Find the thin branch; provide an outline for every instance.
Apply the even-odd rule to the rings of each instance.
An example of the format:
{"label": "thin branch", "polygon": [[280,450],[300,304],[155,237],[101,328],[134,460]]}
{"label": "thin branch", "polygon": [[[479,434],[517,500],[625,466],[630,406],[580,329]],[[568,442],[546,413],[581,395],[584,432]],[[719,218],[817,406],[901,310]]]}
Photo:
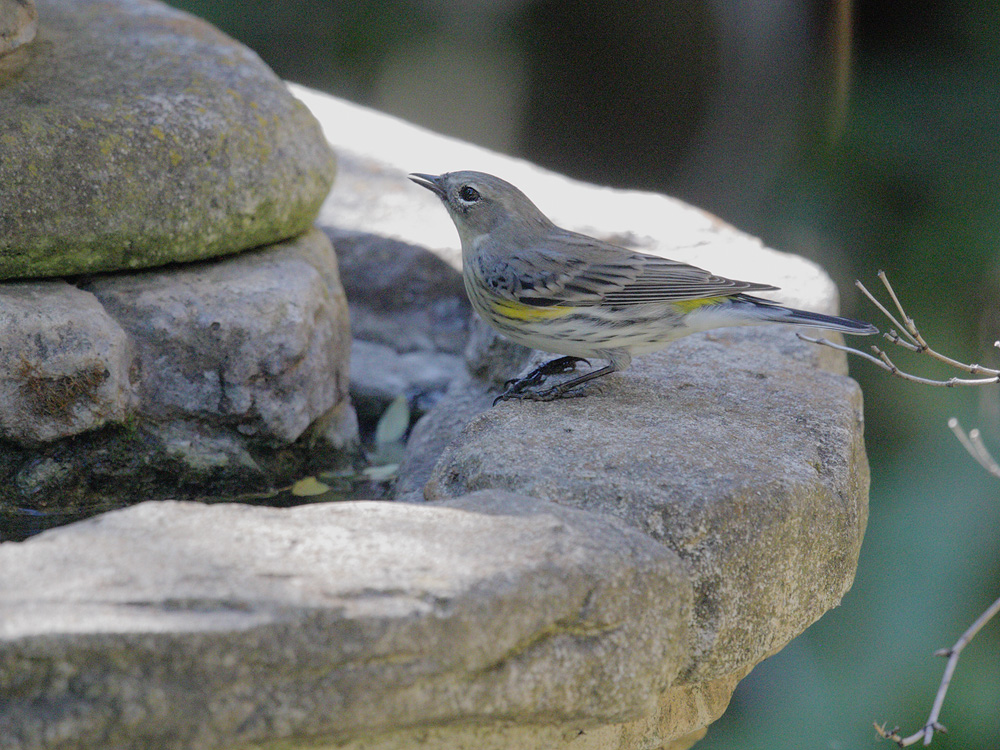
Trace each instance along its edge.
{"label": "thin branch", "polygon": [[991,473],[1000,476],[1000,467],[986,447],[982,439],[980,430],[974,427],[969,433],[969,438],[972,443],[977,449],[977,454],[983,458],[983,466]]}
{"label": "thin branch", "polygon": [[[952,377],[946,380],[935,380],[912,375],[899,369],[885,351],[873,345],[871,354],[823,339],[799,335],[801,339],[863,358],[899,378],[920,384],[949,387],[958,386],[980,386],[1000,383],[1000,370],[964,363],[934,351],[921,334],[914,319],[908,315],[884,272],[879,271],[878,276],[894,305],[902,322],[859,281],[855,283],[867,298],[896,327],[883,335],[893,344],[917,354],[925,354],[952,368],[974,375],[985,375],[989,377],[971,378]],[[938,651],[936,655],[949,657],[932,708],[924,726],[917,732],[906,737],[901,737],[898,727],[888,731],[885,724],[875,724],[877,735],[895,742],[901,747],[907,747],[922,740],[925,746],[930,744],[935,732],[946,732],[945,727],[938,721],[941,709],[961,652],[984,625],[1000,611],[1000,598],[997,598],[961,636],[951,648]],[[1000,464],[993,457],[983,442],[979,430],[974,429],[967,434],[955,418],[951,418],[947,424],[968,453],[991,475],[1000,478]],[[993,345],[1000,350],[1000,340]]]}
{"label": "thin branch", "polygon": [[967,371],[971,374],[988,373],[995,376],[1000,374],[1000,370],[991,369],[978,364],[968,364],[960,362],[937,352],[927,345],[922,336],[917,333],[919,343],[913,344],[902,340],[898,333],[893,329],[883,335],[893,343],[914,352],[926,354],[952,367]]}
{"label": "thin branch", "polygon": [[925,351],[921,346],[909,342],[902,339],[900,335],[893,329],[891,329],[882,335],[892,343],[915,353],[921,353]]}
{"label": "thin branch", "polygon": [[1000,466],[983,443],[980,431],[974,428],[967,435],[955,417],[948,420],[949,427],[969,454],[988,472],[995,477],[1000,478]]}
{"label": "thin branch", "polygon": [[885,725],[875,725],[876,731],[881,737],[894,741],[901,747],[907,747],[922,739],[925,746],[931,743],[935,731],[946,732],[945,728],[938,720],[943,703],[962,650],[975,636],[1000,610],[1000,597],[990,605],[960,637],[950,649],[939,650],[935,655],[948,657],[948,661],[930,713],[924,727],[906,738],[899,736],[898,727],[890,731],[885,729]]}
{"label": "thin branch", "polygon": [[905,329],[913,338],[913,340],[921,344],[925,344],[916,327],[914,319],[906,313],[890,283],[888,281],[887,276],[884,272],[880,270],[877,275],[887,290],[902,318],[904,319]]}
{"label": "thin branch", "polygon": [[[879,300],[874,297],[860,281],[855,281],[856,285],[859,289],[896,327],[900,329],[906,330],[903,324],[898,321]],[[883,272],[879,271],[879,277],[888,288],[889,285],[887,278]],[[895,297],[894,293],[892,296]]]}
{"label": "thin branch", "polygon": [[907,373],[894,364],[885,352],[877,347],[873,346],[874,355],[821,338],[810,337],[797,332],[798,339],[817,344],[863,358],[895,376],[908,381],[926,385],[947,387],[964,386],[979,386],[1000,383],[1000,372],[996,375],[990,377],[973,379],[954,377],[944,380],[937,380],[925,378]]}
{"label": "thin branch", "polygon": [[[899,368],[881,348],[873,346],[871,354],[826,340],[798,334],[800,339],[825,346],[863,358],[898,378],[925,385],[949,387],[960,386],[981,386],[1000,383],[1000,369],[991,369],[978,364],[966,364],[938,352],[929,346],[917,327],[914,319],[908,315],[884,272],[879,270],[878,276],[898,312],[899,319],[858,280],[856,285],[865,296],[895,327],[883,335],[893,344],[918,354],[924,354],[953,368],[965,371],[972,375],[988,375],[981,378],[965,378],[953,377],[942,381],[913,375]],[[993,345],[1000,349],[1000,340]]]}

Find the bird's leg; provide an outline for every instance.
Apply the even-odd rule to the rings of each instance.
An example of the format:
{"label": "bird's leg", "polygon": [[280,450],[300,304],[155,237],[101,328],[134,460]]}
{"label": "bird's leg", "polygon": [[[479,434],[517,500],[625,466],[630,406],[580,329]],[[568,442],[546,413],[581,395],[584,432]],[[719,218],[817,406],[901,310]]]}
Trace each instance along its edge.
{"label": "bird's leg", "polygon": [[564,356],[543,364],[530,372],[525,377],[506,381],[505,386],[505,391],[494,401],[494,405],[502,401],[514,398],[532,398],[531,392],[525,392],[527,388],[543,383],[548,376],[574,371],[578,362],[589,364],[588,360],[579,357],[569,356]]}
{"label": "bird's leg", "polygon": [[603,358],[609,359],[609,364],[603,367],[541,391],[527,391],[527,387],[541,383],[546,375],[567,372],[574,369],[576,361],[588,361],[575,357],[564,357],[542,365],[523,379],[509,383],[506,391],[494,400],[494,406],[501,401],[512,399],[542,401],[550,401],[565,397],[575,397],[583,394],[570,391],[594,379],[626,369],[632,360],[628,350],[618,349],[610,349],[598,353]]}
{"label": "bird's leg", "polygon": [[518,381],[494,401],[494,406],[501,401],[513,399],[539,401],[550,401],[565,397],[573,397],[580,394],[568,392],[576,387],[595,379],[615,372],[617,368],[612,363],[606,366],[541,391],[528,391],[519,386],[522,381]]}
{"label": "bird's leg", "polygon": [[514,395],[513,398],[540,401],[550,401],[566,397],[573,397],[583,394],[569,392],[577,387],[597,378],[613,373],[617,370],[612,363],[603,367],[544,390],[535,392],[530,391]]}
{"label": "bird's leg", "polygon": [[589,364],[588,360],[582,358],[570,356],[564,356],[547,362],[536,368],[522,378],[511,379],[505,382],[504,386],[507,391],[513,390],[519,392],[530,386],[537,385],[543,382],[546,377],[556,374],[561,374],[575,370],[577,361]]}

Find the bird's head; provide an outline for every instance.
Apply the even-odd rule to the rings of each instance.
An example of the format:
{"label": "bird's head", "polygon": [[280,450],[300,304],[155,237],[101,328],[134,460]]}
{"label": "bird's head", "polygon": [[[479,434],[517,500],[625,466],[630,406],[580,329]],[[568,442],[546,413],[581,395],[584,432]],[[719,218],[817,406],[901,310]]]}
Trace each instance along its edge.
{"label": "bird's head", "polygon": [[473,171],[447,172],[437,176],[416,173],[409,176],[412,181],[432,191],[441,199],[455,223],[463,242],[471,241],[500,229],[519,233],[524,232],[544,231],[553,225],[518,188],[499,178],[485,173]]}

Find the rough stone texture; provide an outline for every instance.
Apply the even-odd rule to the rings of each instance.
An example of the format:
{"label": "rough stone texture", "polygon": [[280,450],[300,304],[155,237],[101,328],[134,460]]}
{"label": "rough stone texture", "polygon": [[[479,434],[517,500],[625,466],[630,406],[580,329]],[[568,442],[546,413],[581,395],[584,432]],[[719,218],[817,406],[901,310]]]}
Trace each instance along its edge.
{"label": "rough stone texture", "polygon": [[196,18],[146,0],[44,0],[38,5],[41,21],[34,43],[3,59],[0,76],[0,278],[61,275],[103,270],[134,269],[231,253],[285,239],[308,229],[332,181],[335,162],[311,114],[252,52]]}
{"label": "rough stone texture", "polygon": [[237,426],[242,433],[272,437],[283,442],[294,441],[317,418],[347,396],[349,341],[344,298],[337,279],[336,259],[325,236],[316,230],[294,241],[217,262],[163,271],[100,277],[84,285],[129,334],[137,346],[142,413],[156,419],[189,415]]}
{"label": "rough stone texture", "polygon": [[33,40],[37,31],[37,11],[34,0],[0,0],[0,56],[11,52]]}
{"label": "rough stone texture", "polygon": [[[851,379],[819,369],[818,350],[782,329],[725,329],[677,341],[668,351],[638,359],[628,372],[591,385],[588,397],[555,403],[509,402],[479,414],[443,452],[423,493],[433,501],[487,488],[504,489],[621,518],[677,552],[692,569],[696,594],[695,638],[685,681],[702,681],[744,671],[777,650],[838,602],[851,585],[867,516],[868,467],[863,445],[860,389]],[[450,398],[435,409],[451,411]]]}
{"label": "rough stone texture", "polygon": [[[369,232],[361,232],[327,224],[322,227],[333,242],[348,303],[353,334],[351,396],[363,422],[373,423],[395,397],[404,393],[419,413],[434,403],[463,368],[460,355],[467,340],[471,308],[465,294],[460,272],[425,248]],[[340,168],[338,180],[351,180],[362,186],[369,164],[347,157],[346,167]]]}
{"label": "rough stone texture", "polygon": [[[212,501],[281,502],[277,491],[306,476],[343,466],[345,441],[302,440],[287,446],[242,435],[236,431],[198,421],[177,419],[159,423],[141,420],[76,436],[71,443],[59,441],[28,450],[5,442],[0,443],[0,541],[16,540],[51,527],[150,499],[194,499]],[[329,439],[327,430],[318,433]]]}
{"label": "rough stone texture", "polygon": [[475,314],[470,324],[470,333],[466,348],[463,353],[468,372],[483,383],[491,384],[501,391],[509,380],[524,376],[532,369],[542,363],[552,359],[552,355],[527,348],[500,335]]}
{"label": "rough stone texture", "polygon": [[[61,281],[0,284],[0,428],[9,442],[0,441],[0,483],[9,488],[0,497],[0,539],[6,538],[2,513],[16,507],[48,513],[77,507],[100,509],[157,497],[239,496],[270,491],[313,471],[340,463],[357,438],[358,426],[347,396],[350,337],[346,300],[338,280],[335,254],[324,234],[315,230],[295,240],[233,257],[171,270],[101,276],[80,280],[86,291]],[[71,443],[54,439],[79,432]]]}
{"label": "rough stone texture", "polygon": [[655,712],[657,698],[687,659],[686,627],[692,597],[684,568],[672,552],[614,519],[505,493],[479,493],[436,507],[389,503],[324,504],[287,510],[150,502],[0,549],[0,720],[0,748],[184,748],[245,747],[276,740],[369,747],[395,746],[382,733],[427,736],[455,724],[482,735],[511,731],[521,748],[547,748],[553,736],[568,738],[607,724],[623,725]]}
{"label": "rough stone texture", "polygon": [[[850,584],[865,518],[867,477],[861,438],[860,398],[838,354],[805,346],[784,328],[712,332],[678,342],[661,355],[639,358],[627,372],[594,385],[588,398],[548,404],[509,403],[490,409],[492,384],[523,364],[523,354],[473,336],[466,357],[481,381],[466,375],[453,381],[445,401],[418,424],[410,441],[408,492],[446,499],[420,505],[351,503],[286,510],[149,504],[1,548],[0,606],[0,695],[0,747],[383,748],[678,748],[688,746],[724,709],[735,683],[755,664],[835,603]],[[783,301],[831,313],[837,304],[833,284],[815,265],[770,249],[697,210],[661,196],[593,188],[298,88],[318,111],[346,169],[322,212],[324,228],[337,238],[357,238],[387,263],[396,247],[411,269],[457,269],[457,238],[450,220],[431,195],[406,181],[405,172],[481,168],[517,182],[559,223],[740,277],[786,285]],[[387,270],[373,306],[393,315],[392,295],[433,304],[435,289],[405,286],[422,275]],[[418,325],[384,344],[404,354],[403,342],[423,341],[434,352],[446,345],[419,329],[434,319],[426,313]],[[454,498],[462,484],[498,488],[520,484],[541,497],[532,499],[495,490]],[[219,441],[215,455],[238,464],[242,458]],[[431,248],[446,264],[434,262],[413,247]]]}
{"label": "rough stone texture", "polygon": [[132,380],[133,349],[124,331],[104,310],[94,296],[61,281],[0,285],[0,437],[26,443],[54,440],[124,420],[137,403]]}
{"label": "rough stone texture", "polygon": [[[374,424],[394,397],[405,393],[417,412],[423,413],[440,398],[450,381],[464,368],[460,356],[467,339],[471,310],[459,271],[426,249],[372,232],[362,232],[326,224],[324,230],[333,241],[348,302],[353,336],[351,397],[363,422]],[[337,179],[365,185],[365,177],[382,174],[368,163],[348,157]]]}

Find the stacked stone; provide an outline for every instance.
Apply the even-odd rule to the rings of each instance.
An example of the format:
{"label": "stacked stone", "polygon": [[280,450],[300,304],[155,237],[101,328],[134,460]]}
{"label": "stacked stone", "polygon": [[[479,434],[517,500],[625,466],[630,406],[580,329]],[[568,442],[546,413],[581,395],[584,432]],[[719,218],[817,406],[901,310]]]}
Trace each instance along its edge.
{"label": "stacked stone", "polygon": [[41,2],[37,33],[34,8],[5,0],[0,39],[10,49],[0,60],[0,433],[0,477],[10,501],[36,507],[142,491],[146,497],[176,493],[180,476],[200,491],[237,484],[246,492],[286,480],[269,456],[297,441],[313,425],[338,445],[351,437],[352,414],[347,400],[349,336],[346,303],[330,241],[311,226],[334,178],[335,159],[315,119],[255,54],[198,19],[153,2],[74,0]]}
{"label": "stacked stone", "polygon": [[[864,451],[861,395],[840,354],[806,344],[781,327],[714,331],[685,339],[589,389],[587,398],[551,403],[509,402],[491,409],[491,384],[518,373],[527,355],[468,323],[454,228],[432,195],[407,182],[405,172],[477,168],[512,179],[560,225],[789,290],[780,301],[833,314],[836,288],[815,264],[770,249],[703,212],[664,196],[595,188],[300,88],[326,133],[252,55],[198,21],[143,0],[43,2],[36,39],[0,59],[0,298],[0,498],[106,477],[124,486],[142,465],[209,478],[224,470],[257,477],[267,443],[279,454],[311,433],[333,444],[346,420],[346,305],[329,239],[338,243],[357,341],[353,390],[378,409],[398,393],[448,387],[413,431],[396,487],[398,502],[340,502],[285,509],[186,502],[145,502],[0,547],[0,750],[288,748],[687,749],[723,711],[738,680],[841,600],[853,579],[867,515],[868,468]],[[327,142],[337,151],[339,178],[310,230],[334,168]],[[115,439],[138,457],[132,466],[107,452]]]}

